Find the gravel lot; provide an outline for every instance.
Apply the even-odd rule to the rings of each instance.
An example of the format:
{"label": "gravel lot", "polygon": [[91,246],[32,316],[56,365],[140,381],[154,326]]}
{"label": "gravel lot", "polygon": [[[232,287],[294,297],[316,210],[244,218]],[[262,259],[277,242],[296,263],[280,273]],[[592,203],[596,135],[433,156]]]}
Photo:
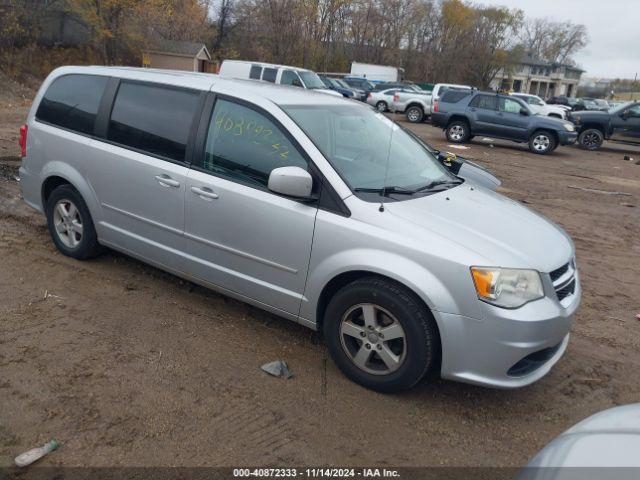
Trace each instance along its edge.
{"label": "gravel lot", "polygon": [[[585,294],[566,355],[547,377],[530,387],[515,391],[497,391],[434,379],[403,395],[382,395],[364,389],[346,380],[332,363],[318,336],[309,330],[201,288],[114,252],[89,262],[77,262],[56,253],[42,219],[22,203],[14,176],[17,169],[17,128],[26,116],[26,102],[4,102],[0,106],[0,466],[9,465],[16,454],[55,437],[63,446],[42,461],[41,465],[142,466],[334,465],[421,466],[431,465],[520,466],[556,435],[584,417],[611,406],[640,401],[640,302],[640,166],[623,160],[624,153],[640,158],[638,148],[608,145],[596,154],[565,146],[547,158],[533,155],[520,145],[474,141],[467,150],[455,150],[490,168],[503,182],[503,193],[541,212],[565,228],[574,239]],[[287,360],[296,377],[288,381],[272,378],[260,371],[261,363],[280,358]],[[442,131],[425,124],[410,127],[432,144],[447,149]],[[625,192],[632,196],[608,195],[572,189],[568,186]]]}

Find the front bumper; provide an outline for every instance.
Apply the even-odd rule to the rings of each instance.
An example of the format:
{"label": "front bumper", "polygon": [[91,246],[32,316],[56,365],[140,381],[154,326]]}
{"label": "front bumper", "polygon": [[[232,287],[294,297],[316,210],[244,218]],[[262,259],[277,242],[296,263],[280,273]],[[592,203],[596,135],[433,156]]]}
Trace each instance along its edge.
{"label": "front bumper", "polygon": [[571,145],[576,143],[578,137],[578,133],[576,132],[560,131],[558,134],[559,137],[559,141],[560,145]]}
{"label": "front bumper", "polygon": [[572,318],[580,303],[581,290],[576,276],[576,287],[571,303],[564,308],[555,298],[547,297],[527,304],[517,309],[505,309],[482,303],[482,320],[459,315],[436,312],[442,343],[442,378],[497,388],[517,388],[531,384],[546,375],[565,352],[568,342]]}

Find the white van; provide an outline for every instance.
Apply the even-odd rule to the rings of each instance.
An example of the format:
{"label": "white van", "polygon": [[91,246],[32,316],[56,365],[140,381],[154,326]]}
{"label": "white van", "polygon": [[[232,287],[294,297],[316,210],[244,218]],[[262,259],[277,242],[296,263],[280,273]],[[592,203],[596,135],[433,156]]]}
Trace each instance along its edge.
{"label": "white van", "polygon": [[228,78],[261,80],[277,84],[297,86],[298,87],[320,91],[336,96],[342,97],[342,94],[326,88],[326,86],[315,72],[305,69],[296,67],[257,62],[234,60],[224,60],[219,71],[220,76]]}

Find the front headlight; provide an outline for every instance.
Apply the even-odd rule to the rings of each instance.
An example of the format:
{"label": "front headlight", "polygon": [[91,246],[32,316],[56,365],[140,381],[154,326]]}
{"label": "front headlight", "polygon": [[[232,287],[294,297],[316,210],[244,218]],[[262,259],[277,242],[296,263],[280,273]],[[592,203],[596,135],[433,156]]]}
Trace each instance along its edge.
{"label": "front headlight", "polygon": [[477,293],[479,299],[497,306],[507,308],[517,308],[531,301],[544,297],[543,289],[540,274],[534,270],[528,270],[497,268],[472,267],[471,271]]}
{"label": "front headlight", "polygon": [[570,124],[563,124],[565,129],[570,132],[573,132],[575,130],[574,125]]}

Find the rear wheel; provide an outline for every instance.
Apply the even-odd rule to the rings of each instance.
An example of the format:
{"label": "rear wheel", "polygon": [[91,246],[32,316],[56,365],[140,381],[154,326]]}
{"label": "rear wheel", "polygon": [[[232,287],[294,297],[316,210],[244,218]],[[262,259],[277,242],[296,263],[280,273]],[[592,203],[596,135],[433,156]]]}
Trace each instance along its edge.
{"label": "rear wheel", "polygon": [[379,101],[378,103],[377,101],[376,107],[377,111],[381,112],[382,113],[387,111],[388,109],[387,103],[383,101]]}
{"label": "rear wheel", "polygon": [[531,152],[542,155],[547,154],[551,152],[556,148],[556,144],[555,137],[548,131],[544,130],[540,130],[533,133],[529,141],[529,148]]}
{"label": "rear wheel", "polygon": [[430,313],[414,294],[398,284],[382,278],[370,277],[353,282],[344,287],[333,296],[325,312],[323,331],[328,348],[335,362],[345,375],[354,381],[368,388],[385,392],[393,392],[410,388],[420,381],[434,364],[439,355],[439,344],[437,328]]}
{"label": "rear wheel", "polygon": [[471,136],[471,133],[468,125],[466,122],[457,120],[452,122],[447,126],[446,131],[446,136],[449,141],[455,143],[463,143],[469,140]]}
{"label": "rear wheel", "polygon": [[604,140],[604,137],[602,133],[599,129],[588,129],[579,134],[578,142],[581,147],[588,150],[596,150],[600,148]]}
{"label": "rear wheel", "polygon": [[405,115],[408,121],[412,123],[421,123],[424,117],[424,113],[421,107],[417,106],[410,106],[407,110]]}
{"label": "rear wheel", "polygon": [[82,197],[71,185],[61,185],[53,190],[46,202],[46,213],[48,228],[55,244],[59,251],[65,255],[78,259],[86,259],[95,256],[101,252],[101,248],[98,242],[93,222],[87,206]]}

